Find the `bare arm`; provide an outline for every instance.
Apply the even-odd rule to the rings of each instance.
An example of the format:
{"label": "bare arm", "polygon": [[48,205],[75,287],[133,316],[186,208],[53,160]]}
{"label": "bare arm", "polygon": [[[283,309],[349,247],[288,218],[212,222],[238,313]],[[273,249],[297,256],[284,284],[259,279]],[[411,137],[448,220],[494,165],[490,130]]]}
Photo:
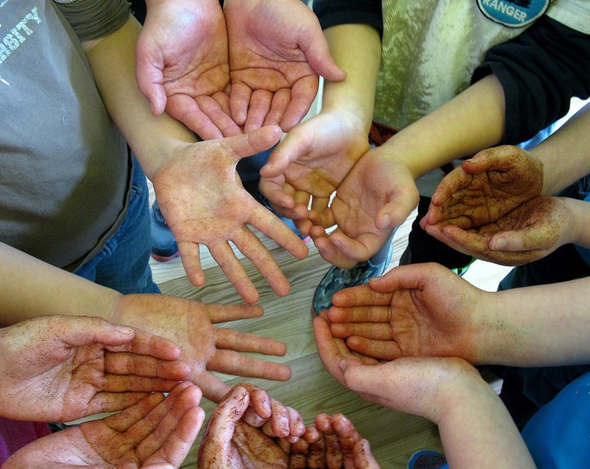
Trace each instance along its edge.
{"label": "bare arm", "polygon": [[590,104],[586,104],[583,108],[562,127],[551,136],[529,152],[541,160],[544,166],[544,174],[543,195],[552,195],[590,172]]}
{"label": "bare arm", "polygon": [[394,410],[413,414],[429,419],[439,427],[441,438],[449,465],[454,468],[535,468],[534,463],[521,437],[508,412],[494,391],[481,377],[475,368],[463,360],[455,358],[403,358],[376,365],[363,365],[355,358],[349,358],[343,353],[343,349],[331,335],[323,318],[314,318],[314,327],[320,356],[326,369],[345,386],[360,394],[363,398]]}
{"label": "bare arm", "polygon": [[482,337],[484,362],[517,366],[555,366],[588,363],[590,355],[587,345],[590,316],[588,309],[587,293],[590,285],[590,277],[567,282],[504,291],[495,293],[493,306],[487,320],[487,330]]}
{"label": "bare arm", "polygon": [[66,315],[97,316],[107,319],[106,314],[118,298],[123,297],[118,292],[91,282],[63,270],[57,268],[4,244],[0,244],[0,289],[3,293],[0,297],[0,325],[5,326],[11,325],[24,320],[44,315]]}
{"label": "bare arm", "polygon": [[405,161],[416,179],[448,162],[471,154],[484,148],[496,145],[502,140],[505,122],[504,90],[495,75],[490,75],[472,85],[447,103],[405,128],[384,144],[391,151],[392,157]]}
{"label": "bare arm", "polygon": [[111,117],[123,134],[134,152],[147,176],[152,179],[160,166],[169,159],[174,145],[196,142],[196,138],[185,126],[166,114],[154,116],[149,103],[138,88],[135,76],[135,49],[141,26],[132,16],[124,26],[112,34],[98,40],[85,42],[84,46],[96,80],[98,88]]}
{"label": "bare arm", "polygon": [[336,110],[347,108],[358,115],[364,124],[367,136],[373,117],[376,85],[380,62],[381,52],[381,43],[378,31],[369,25],[341,25],[328,28],[325,32],[332,55],[338,66],[347,72],[347,79],[341,82],[325,81],[323,99],[323,109],[327,111]]}

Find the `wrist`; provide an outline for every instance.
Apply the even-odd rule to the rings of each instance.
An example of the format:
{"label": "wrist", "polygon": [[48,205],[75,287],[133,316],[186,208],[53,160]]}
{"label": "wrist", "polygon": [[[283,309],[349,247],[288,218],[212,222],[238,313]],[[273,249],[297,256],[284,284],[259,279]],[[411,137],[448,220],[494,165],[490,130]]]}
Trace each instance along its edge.
{"label": "wrist", "polygon": [[561,231],[567,233],[567,238],[563,240],[562,244],[572,243],[590,249],[590,204],[585,201],[575,199],[558,197],[557,200],[564,204],[564,211],[566,214],[567,222],[565,223],[566,229]]}
{"label": "wrist", "polygon": [[[152,139],[145,139],[141,141],[141,145],[137,151],[132,147],[134,153],[148,179],[153,182],[157,174],[171,162],[178,155],[183,153],[183,150],[198,143],[194,135],[183,128],[179,129],[175,125],[170,128],[171,133],[168,135],[157,135]],[[166,114],[158,117],[166,117],[171,118]],[[200,152],[194,152],[195,156]]]}
{"label": "wrist", "polygon": [[436,161],[434,156],[431,156],[426,146],[421,146],[421,141],[413,132],[409,127],[394,135],[380,147],[381,151],[385,151],[389,158],[399,164],[407,168],[415,181],[424,175],[440,166]]}
{"label": "wrist", "polygon": [[462,421],[464,417],[478,413],[482,407],[491,404],[493,405],[498,398],[495,392],[474,367],[464,362],[461,371],[454,376],[455,377],[443,386],[436,397],[435,414],[427,418],[440,427]]}

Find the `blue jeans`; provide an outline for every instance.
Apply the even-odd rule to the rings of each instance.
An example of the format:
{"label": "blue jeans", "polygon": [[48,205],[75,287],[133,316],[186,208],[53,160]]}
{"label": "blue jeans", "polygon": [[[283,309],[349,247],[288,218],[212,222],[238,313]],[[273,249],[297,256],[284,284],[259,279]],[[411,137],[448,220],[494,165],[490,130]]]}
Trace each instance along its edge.
{"label": "blue jeans", "polygon": [[132,185],[127,215],[117,232],[108,240],[104,247],[98,254],[75,270],[75,274],[101,285],[114,289],[123,294],[138,293],[160,293],[158,286],[154,283],[149,263],[151,248],[149,206],[149,194],[145,175],[137,161],[133,157],[132,180]]}

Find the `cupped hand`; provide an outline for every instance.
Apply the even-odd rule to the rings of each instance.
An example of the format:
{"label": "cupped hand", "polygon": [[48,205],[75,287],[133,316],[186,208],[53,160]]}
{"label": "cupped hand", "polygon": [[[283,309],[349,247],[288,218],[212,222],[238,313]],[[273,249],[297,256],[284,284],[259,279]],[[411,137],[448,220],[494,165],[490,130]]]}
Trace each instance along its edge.
{"label": "cupped hand", "polygon": [[330,469],[343,467],[347,469],[377,469],[380,467],[375,460],[372,455],[369,442],[361,437],[350,420],[341,413],[330,415],[323,413],[317,415],[315,419],[315,426],[320,435],[323,435],[326,443],[326,467]]}
{"label": "cupped hand", "polygon": [[164,469],[172,467],[177,468],[181,465],[196,438],[204,419],[204,411],[198,407],[201,396],[199,388],[187,382],[178,384],[166,397],[160,393],[152,393],[136,404],[119,413],[100,420],[85,422],[39,439],[27,445],[14,454],[2,467],[8,469],[49,469],[85,467],[96,469]]}
{"label": "cupped hand", "polygon": [[248,406],[249,392],[239,384],[226,397],[213,412],[199,450],[198,465],[201,469],[240,468],[252,467],[269,469],[288,468],[292,469],[318,467],[340,468],[345,461],[347,468],[358,468],[373,469],[379,467],[373,459],[367,442],[361,438],[350,421],[341,414],[329,415],[321,414],[316,417],[316,426],[308,426],[300,439],[292,444],[287,440],[248,425],[241,420]]}
{"label": "cupped hand", "polygon": [[234,375],[286,381],[290,378],[291,372],[288,366],[241,354],[248,352],[279,356],[285,355],[286,347],[282,342],[253,334],[243,333],[227,328],[213,327],[213,324],[249,318],[260,317],[263,313],[262,308],[256,306],[203,304],[198,302],[165,295],[140,294],[121,297],[113,307],[112,317],[121,323],[136,326],[168,338],[179,344],[182,350],[181,359],[188,363],[192,371],[190,379],[201,388],[205,397],[215,402],[219,402],[230,388],[218,377],[211,372],[215,371]]}
{"label": "cupped hand", "polygon": [[465,230],[453,225],[441,226],[427,226],[426,231],[435,238],[447,244],[456,250],[480,259],[503,265],[514,266],[522,265],[543,258],[564,244],[571,242],[571,213],[564,199],[556,197],[536,197],[520,206],[511,212],[492,223],[481,226],[475,229]]}
{"label": "cupped hand", "polygon": [[204,139],[213,139],[241,134],[241,128],[231,119],[229,107],[229,62],[227,33],[224,15],[218,0],[201,0],[197,2],[190,0],[149,0],[144,28],[140,34],[137,45],[136,72],[139,88],[152,104],[153,113],[158,116],[165,110]]}
{"label": "cupped hand", "polygon": [[447,358],[403,355],[386,363],[368,362],[353,354],[343,341],[331,333],[329,321],[324,317],[319,316],[314,319],[314,334],[320,358],[326,370],[344,386],[356,392],[365,399],[395,410],[422,416],[438,423],[439,413],[444,407],[445,397],[453,394],[456,385],[461,387],[465,377],[472,379],[473,372],[480,379],[479,374],[472,365],[460,358]]}
{"label": "cupped hand", "polygon": [[270,396],[262,389],[249,383],[240,383],[239,386],[248,392],[250,406],[243,416],[243,420],[250,425],[254,427],[261,427],[265,434],[272,437],[286,438],[288,442],[293,443],[299,440],[305,431],[305,426],[302,418],[298,411],[283,404]]}
{"label": "cupped hand", "polygon": [[[310,211],[310,219],[314,224],[310,233],[322,257],[329,262],[341,268],[350,268],[357,262],[367,260],[378,251],[390,236],[394,228],[400,225],[417,205],[419,196],[412,172],[405,163],[396,160],[391,154],[387,146],[383,145],[365,153],[348,174],[338,189],[330,207],[321,212]],[[326,237],[325,229],[336,224],[336,230]]]}
{"label": "cupped hand", "polygon": [[137,403],[148,393],[155,391],[170,391],[179,381],[189,377],[191,371],[187,364],[179,361],[180,349],[171,341],[131,327],[115,325],[101,319],[92,317],[48,316],[28,320],[0,330],[0,353],[3,359],[0,365],[0,415],[17,420],[58,421],[68,421],[102,412],[116,411]]}
{"label": "cupped hand", "polygon": [[200,264],[199,244],[204,244],[245,301],[249,303],[255,303],[260,296],[230,246],[230,241],[248,258],[267,280],[277,294],[284,297],[290,290],[289,284],[270,253],[246,224],[255,227],[299,259],[305,258],[308,252],[305,243],[274,215],[254,199],[242,186],[236,171],[236,165],[240,159],[270,148],[279,140],[281,132],[277,126],[268,126],[251,133],[219,140],[180,145],[174,156],[157,171],[153,179],[156,196],[165,219],[177,241],[183,264],[189,278],[194,285],[201,286],[204,282],[204,274]]}
{"label": "cupped hand", "polygon": [[233,468],[237,469],[250,467],[263,468],[287,468],[288,462],[288,457],[275,440],[266,435],[259,429],[251,426],[241,420],[250,403],[250,395],[243,386],[235,386],[214,411],[209,422],[199,450],[198,465],[202,469]]}
{"label": "cupped hand", "polygon": [[328,45],[316,16],[304,3],[291,0],[276,0],[271,2],[263,0],[242,1],[238,0],[225,0],[224,7],[229,43],[229,56],[231,83],[230,105],[232,116],[237,124],[243,125],[246,132],[268,124],[279,124],[285,133],[300,122],[309,109],[317,93],[320,74],[331,81],[341,81],[347,75],[337,67],[330,55]]}
{"label": "cupped hand", "polygon": [[475,364],[479,358],[479,347],[484,346],[478,342],[481,323],[478,313],[485,305],[490,293],[481,291],[446,268],[437,264],[430,263],[396,267],[382,277],[370,280],[369,284],[338,291],[333,298],[333,306],[327,313],[330,332],[334,338],[345,339],[347,348],[363,355],[384,360],[393,360],[403,357],[434,356],[458,356]]}
{"label": "cupped hand", "polygon": [[442,180],[434,193],[428,213],[421,222],[422,229],[427,229],[427,225],[453,225],[466,230],[487,225],[496,221],[527,201],[541,194],[543,183],[543,165],[536,157],[521,148],[513,146],[501,146],[481,151],[454,170]]}
{"label": "cupped hand", "polygon": [[326,208],[332,195],[358,160],[369,148],[367,132],[355,114],[342,111],[337,112],[324,112],[294,127],[272,152],[267,163],[261,170],[260,189],[281,214],[295,220],[298,227],[303,234],[308,235],[312,224],[307,219],[309,201],[313,210],[320,212]]}

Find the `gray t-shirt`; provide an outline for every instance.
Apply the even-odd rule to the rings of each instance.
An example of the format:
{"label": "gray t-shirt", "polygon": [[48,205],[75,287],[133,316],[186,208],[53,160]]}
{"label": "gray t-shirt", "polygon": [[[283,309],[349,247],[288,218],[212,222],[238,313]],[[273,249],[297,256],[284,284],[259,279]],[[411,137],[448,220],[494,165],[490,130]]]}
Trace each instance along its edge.
{"label": "gray t-shirt", "polygon": [[0,0],[0,114],[2,118],[0,129],[0,241],[63,269],[76,264],[97,252],[118,227],[126,213],[130,162],[125,141],[106,111],[79,40],[97,38],[108,34],[119,28],[128,19],[129,9],[125,0],[4,0]]}

